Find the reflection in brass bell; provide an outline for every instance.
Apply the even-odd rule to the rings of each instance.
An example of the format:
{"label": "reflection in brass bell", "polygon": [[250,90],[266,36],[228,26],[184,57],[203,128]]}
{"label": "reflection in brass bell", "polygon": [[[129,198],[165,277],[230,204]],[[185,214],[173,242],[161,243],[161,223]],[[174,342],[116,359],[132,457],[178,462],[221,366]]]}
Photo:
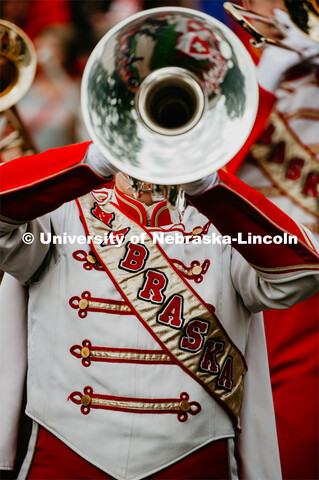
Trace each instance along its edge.
{"label": "reflection in brass bell", "polygon": [[258,102],[258,91],[254,65],[249,54],[237,36],[225,25],[208,15],[196,10],[174,7],[163,7],[143,11],[127,19],[110,30],[100,41],[93,51],[86,65],[82,83],[82,109],[85,122],[91,137],[104,155],[121,171],[135,179],[163,187],[188,183],[204,177],[224,166],[243,146],[254,123]]}

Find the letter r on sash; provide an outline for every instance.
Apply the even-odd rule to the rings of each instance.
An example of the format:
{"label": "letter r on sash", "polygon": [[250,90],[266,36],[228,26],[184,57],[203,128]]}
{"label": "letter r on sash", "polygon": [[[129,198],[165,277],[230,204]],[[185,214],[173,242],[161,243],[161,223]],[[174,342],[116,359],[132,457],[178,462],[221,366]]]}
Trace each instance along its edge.
{"label": "letter r on sash", "polygon": [[138,293],[138,298],[143,299],[141,300],[149,301],[156,304],[160,304],[164,302],[165,298],[164,291],[167,285],[168,280],[165,274],[157,270],[150,269],[145,272],[144,277],[144,282],[142,287]]}

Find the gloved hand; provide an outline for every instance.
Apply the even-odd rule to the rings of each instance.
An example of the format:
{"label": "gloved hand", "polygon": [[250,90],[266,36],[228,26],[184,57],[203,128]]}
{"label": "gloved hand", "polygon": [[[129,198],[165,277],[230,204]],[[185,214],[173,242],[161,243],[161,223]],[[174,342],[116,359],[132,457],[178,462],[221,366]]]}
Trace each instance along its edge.
{"label": "gloved hand", "polygon": [[109,162],[107,158],[101,153],[94,143],[91,143],[88,148],[85,156],[83,162],[91,168],[94,172],[102,177],[108,178],[116,174],[119,170]]}
{"label": "gloved hand", "polygon": [[287,13],[279,9],[275,9],[274,14],[275,18],[280,24],[285,26],[287,36],[281,41],[286,45],[293,48],[301,52],[301,54],[281,48],[272,46],[266,46],[263,51],[260,61],[257,68],[257,78],[259,85],[268,91],[274,93],[284,74],[289,68],[300,63],[309,58],[319,54],[319,43],[312,40],[300,31],[291,21]]}
{"label": "gloved hand", "polygon": [[219,183],[219,179],[216,171],[208,176],[193,182],[181,185],[181,187],[185,192],[187,195],[192,196],[196,196],[201,194],[210,189]]}

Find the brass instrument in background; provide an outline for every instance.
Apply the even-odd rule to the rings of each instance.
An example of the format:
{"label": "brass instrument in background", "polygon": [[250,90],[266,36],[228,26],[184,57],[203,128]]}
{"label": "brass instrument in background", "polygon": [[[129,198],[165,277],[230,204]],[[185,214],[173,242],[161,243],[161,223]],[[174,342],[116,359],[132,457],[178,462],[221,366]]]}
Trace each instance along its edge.
{"label": "brass instrument in background", "polygon": [[[303,53],[299,50],[288,46],[280,40],[268,37],[264,35],[254,26],[246,18],[257,20],[270,25],[277,29],[280,34],[285,38],[285,27],[280,24],[275,18],[271,19],[239,5],[229,2],[225,2],[223,6],[226,12],[244,29],[252,36],[251,42],[254,47],[259,48],[265,46],[266,44],[279,47],[297,52],[299,54]],[[319,41],[319,7],[318,0],[284,0],[284,4],[291,20],[298,29],[314,41]]]}
{"label": "brass instrument in background", "polygon": [[10,22],[4,20],[0,20],[0,129],[0,150],[3,160],[11,160],[17,156],[21,156],[36,153],[36,149],[32,140],[19,115],[15,105],[25,94],[29,89],[33,81],[36,69],[36,54],[34,46],[28,36],[18,27]]}
{"label": "brass instrument in background", "polygon": [[133,188],[137,193],[149,189],[154,193],[165,192],[171,203],[176,202],[177,185],[194,181],[212,173],[225,165],[241,148],[248,136],[254,123],[258,102],[258,91],[254,65],[243,44],[229,28],[209,15],[191,9],[172,7],[163,7],[143,11],[127,19],[113,28],[101,39],[88,60],[82,82],[82,109],[85,122],[91,137],[104,155],[119,169],[133,178]]}

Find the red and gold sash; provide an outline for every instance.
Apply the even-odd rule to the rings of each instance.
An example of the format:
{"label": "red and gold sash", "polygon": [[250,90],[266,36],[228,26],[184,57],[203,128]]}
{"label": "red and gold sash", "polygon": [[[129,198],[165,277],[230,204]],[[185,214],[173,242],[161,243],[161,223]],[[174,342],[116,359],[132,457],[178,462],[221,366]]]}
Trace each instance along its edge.
{"label": "red and gold sash", "polygon": [[277,188],[286,195],[291,198],[293,202],[297,203],[308,212],[318,217],[318,185],[319,181],[318,168],[318,161],[314,153],[308,148],[302,144],[289,128],[286,121],[280,114],[273,112],[270,118],[270,124],[267,129],[256,144],[254,144],[251,150],[251,154],[266,174]]}
{"label": "red and gold sash", "polygon": [[203,386],[209,393],[223,405],[237,424],[243,396],[244,378],[247,368],[242,354],[230,339],[214,313],[214,307],[207,305],[183,278],[160,247],[154,241],[150,233],[139,224],[128,218],[113,204],[98,205],[89,193],[78,200],[84,226],[88,235],[92,236],[91,247],[98,260],[113,281],[122,296],[141,322],[176,363]]}

